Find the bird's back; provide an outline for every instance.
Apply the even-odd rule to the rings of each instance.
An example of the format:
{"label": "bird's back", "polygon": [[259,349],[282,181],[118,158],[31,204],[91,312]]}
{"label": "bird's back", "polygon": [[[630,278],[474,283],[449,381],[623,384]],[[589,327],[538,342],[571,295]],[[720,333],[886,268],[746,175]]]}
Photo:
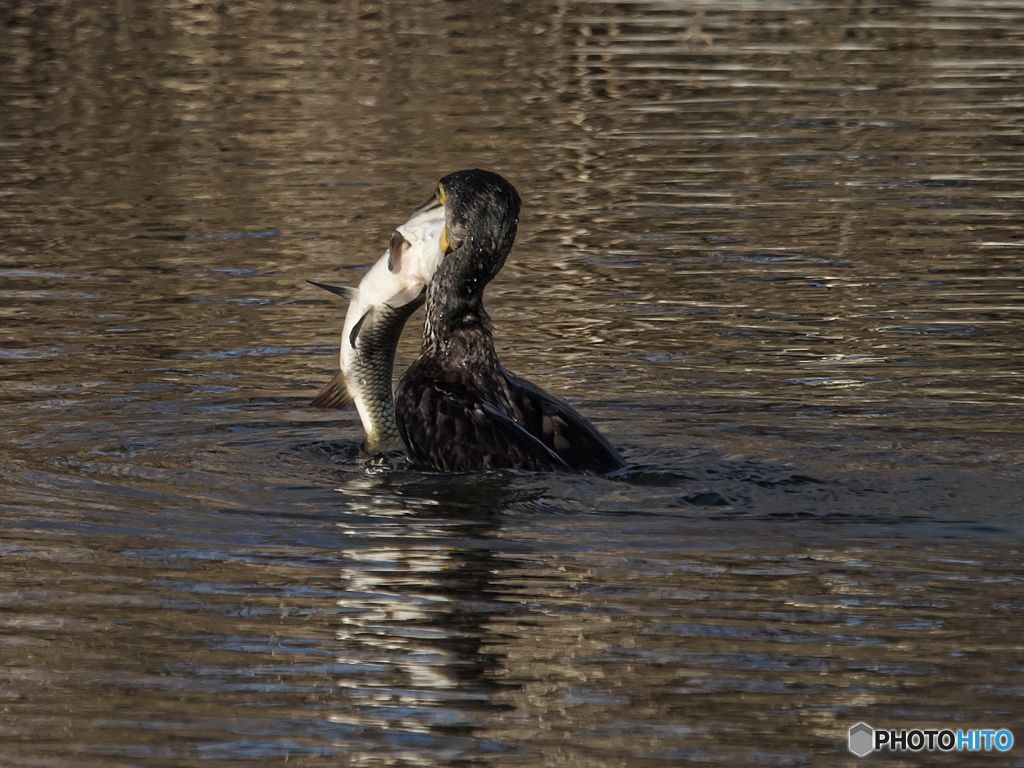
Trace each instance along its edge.
{"label": "bird's back", "polygon": [[570,471],[604,473],[625,467],[625,463],[617,452],[593,426],[571,407],[527,381],[510,375],[499,366],[489,370],[451,369],[430,357],[421,357],[403,376],[396,391],[396,413],[399,429],[414,464],[445,471],[475,471],[503,468],[537,471]]}

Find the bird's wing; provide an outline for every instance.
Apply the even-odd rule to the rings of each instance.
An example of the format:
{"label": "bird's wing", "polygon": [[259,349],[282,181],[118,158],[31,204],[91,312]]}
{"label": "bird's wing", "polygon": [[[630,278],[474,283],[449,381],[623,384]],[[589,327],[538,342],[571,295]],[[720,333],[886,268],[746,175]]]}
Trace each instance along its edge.
{"label": "bird's wing", "polygon": [[565,471],[573,469],[560,456],[507,414],[503,408],[487,396],[449,382],[422,381],[407,376],[399,384],[396,394],[396,415],[399,428],[414,463],[445,471],[474,471],[502,468],[511,468],[538,471]]}
{"label": "bird's wing", "polygon": [[569,466],[578,471],[608,472],[623,468],[626,464],[618,452],[596,428],[570,406],[526,380],[506,374],[511,390],[511,405],[515,421],[558,456]]}

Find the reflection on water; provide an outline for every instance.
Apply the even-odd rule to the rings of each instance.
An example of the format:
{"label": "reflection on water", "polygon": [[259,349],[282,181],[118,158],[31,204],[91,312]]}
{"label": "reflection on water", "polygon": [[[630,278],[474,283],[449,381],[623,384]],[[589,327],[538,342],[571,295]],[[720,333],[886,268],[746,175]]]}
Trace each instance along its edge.
{"label": "reflection on water", "polygon": [[[1024,728],[1021,641],[1022,354],[1021,93],[1024,10],[1017,2],[413,3],[79,4],[58,0],[0,8],[0,218],[0,359],[3,483],[0,499],[0,752],[3,766],[386,765],[853,765],[845,730],[861,719],[878,727]],[[441,476],[363,465],[355,415],[310,411],[305,404],[330,375],[344,308],[305,286],[306,277],[356,283],[391,231],[446,172],[478,165],[505,173],[525,197],[519,244],[489,298],[504,363],[578,405],[622,448],[634,467],[617,479],[515,474]],[[984,755],[986,765],[1014,765],[1014,752]],[[407,361],[418,345],[412,332],[399,353]]]}

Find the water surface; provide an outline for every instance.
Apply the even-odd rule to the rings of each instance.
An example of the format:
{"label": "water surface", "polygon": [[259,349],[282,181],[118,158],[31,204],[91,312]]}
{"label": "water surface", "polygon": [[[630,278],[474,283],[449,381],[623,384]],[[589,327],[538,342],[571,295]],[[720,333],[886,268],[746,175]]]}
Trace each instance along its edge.
{"label": "water surface", "polygon": [[[1009,728],[1024,739],[1021,548],[1024,540],[1023,142],[1024,6],[1016,2],[522,2],[151,4],[23,2],[0,11],[0,364],[3,480],[0,501],[0,763],[6,766],[494,766],[855,765],[845,731],[859,720],[880,727]],[[344,305],[304,283],[306,278],[353,284],[384,249],[390,233],[448,171],[478,165],[506,174],[525,199],[517,249],[487,295],[504,364],[578,406],[620,447],[633,468],[611,479],[511,473],[448,476],[365,465],[355,413],[314,412],[306,404],[333,373]],[[953,764],[963,754],[869,757],[890,765]],[[988,765],[1022,765],[1018,748],[971,757]],[[403,365],[417,352],[417,317],[399,353]]]}

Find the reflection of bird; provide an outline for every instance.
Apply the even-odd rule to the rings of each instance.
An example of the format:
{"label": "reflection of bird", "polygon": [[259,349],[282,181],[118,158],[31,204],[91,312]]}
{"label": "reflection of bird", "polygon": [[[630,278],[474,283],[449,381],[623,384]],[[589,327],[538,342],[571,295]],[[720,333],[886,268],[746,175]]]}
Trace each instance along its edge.
{"label": "reflection of bird", "polygon": [[510,375],[500,364],[493,344],[490,321],[482,302],[484,289],[502,268],[515,238],[521,201],[513,186],[499,175],[481,170],[465,170],[446,176],[439,184],[435,197],[425,206],[444,205],[447,219],[441,242],[446,254],[428,289],[422,354],[401,379],[396,390],[396,414],[399,429],[413,463],[444,471],[470,471],[497,468],[512,468],[540,471],[572,471],[609,472],[626,466],[622,458],[597,430],[572,408],[527,381]]}

